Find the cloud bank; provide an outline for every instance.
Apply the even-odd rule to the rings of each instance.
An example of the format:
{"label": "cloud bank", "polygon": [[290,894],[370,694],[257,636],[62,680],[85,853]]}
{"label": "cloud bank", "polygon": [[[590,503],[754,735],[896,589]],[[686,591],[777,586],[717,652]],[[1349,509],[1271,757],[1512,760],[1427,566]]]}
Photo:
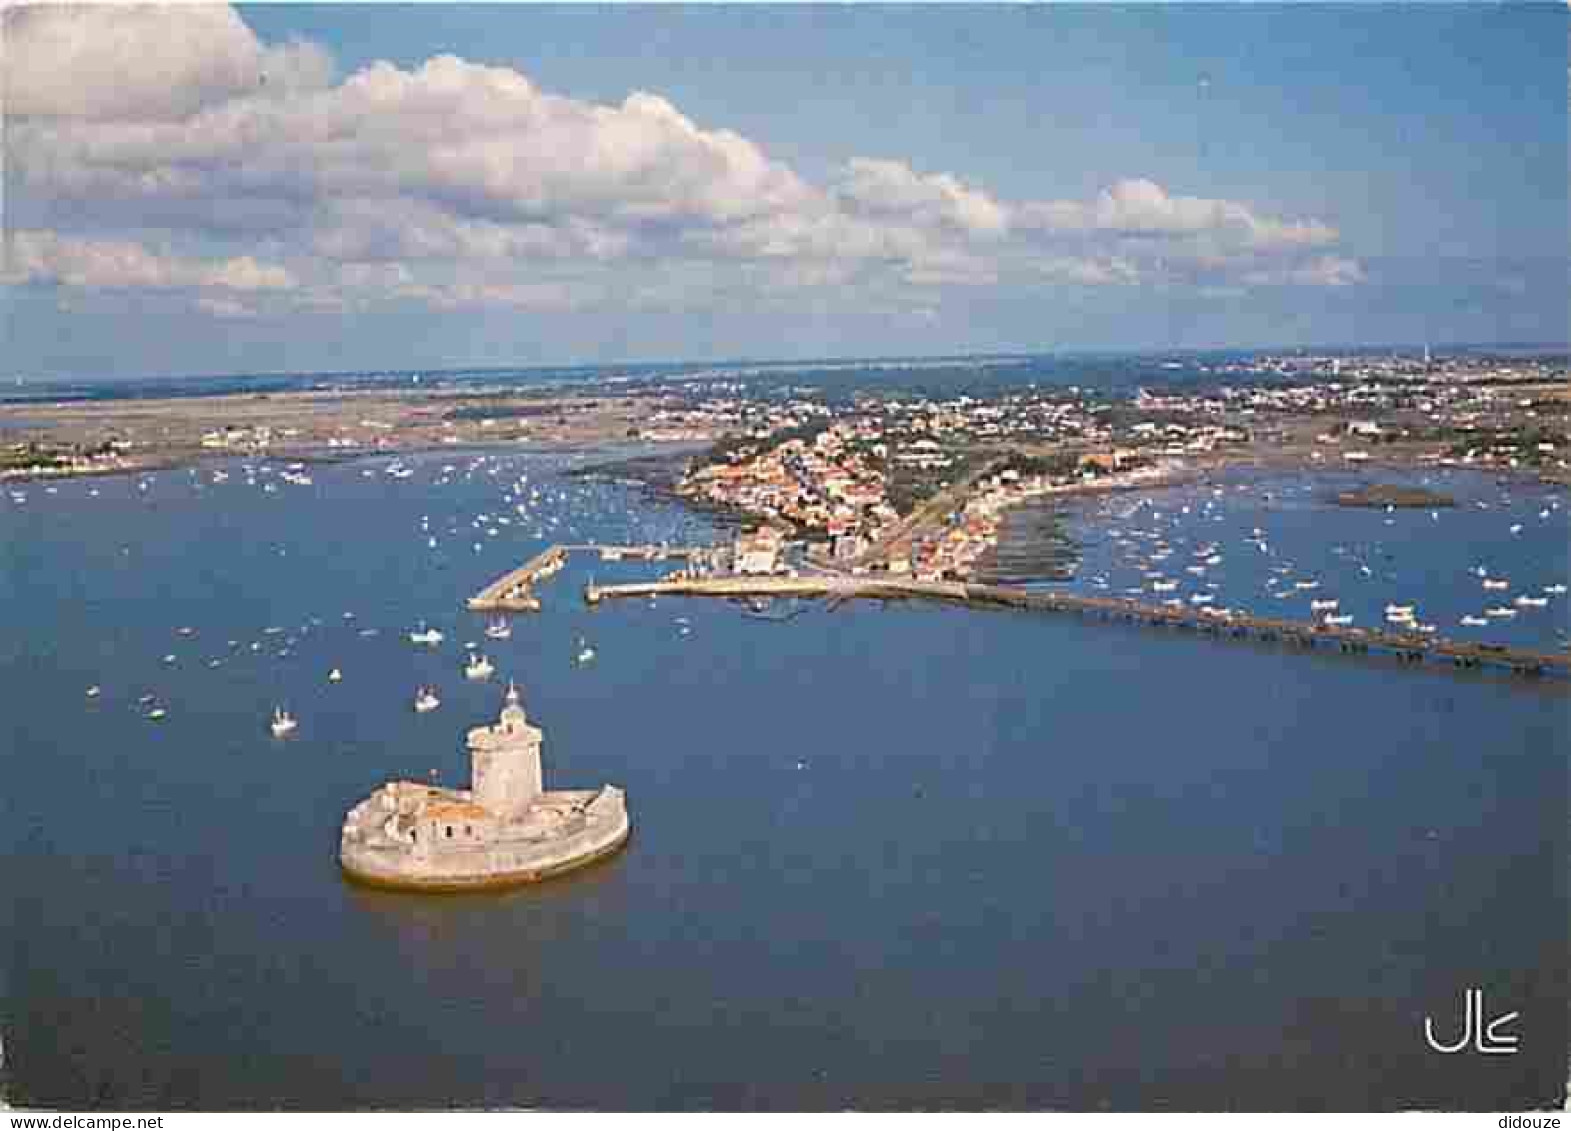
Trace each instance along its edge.
{"label": "cloud bank", "polygon": [[1363,281],[1363,270],[1325,220],[1273,217],[1244,202],[1183,196],[1140,176],[1116,181],[1090,201],[1002,200],[955,172],[924,172],[895,157],[856,157],[816,185],[733,131],[703,127],[657,93],[634,91],[617,104],[598,104],[544,91],[521,72],[440,54],[409,70],[382,61],[341,77],[328,53],[312,43],[266,44],[227,6],[28,8],[4,13],[9,199],[4,281],[77,291],[160,290],[214,316],[393,307],[555,310],[643,307],[697,311],[749,302],[768,308],[833,287],[838,301],[868,309],[930,309],[949,289],[989,287],[1345,286]]}

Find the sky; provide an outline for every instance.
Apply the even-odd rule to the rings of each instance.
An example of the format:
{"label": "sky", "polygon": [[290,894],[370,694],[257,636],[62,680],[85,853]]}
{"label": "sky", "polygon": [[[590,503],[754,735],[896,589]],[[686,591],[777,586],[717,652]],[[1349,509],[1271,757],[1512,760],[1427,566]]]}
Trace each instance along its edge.
{"label": "sky", "polygon": [[1565,342],[1570,318],[1566,5],[649,5],[197,5],[9,8],[3,16],[5,365],[0,375],[102,377],[156,374],[376,370],[636,361],[1394,343]]}

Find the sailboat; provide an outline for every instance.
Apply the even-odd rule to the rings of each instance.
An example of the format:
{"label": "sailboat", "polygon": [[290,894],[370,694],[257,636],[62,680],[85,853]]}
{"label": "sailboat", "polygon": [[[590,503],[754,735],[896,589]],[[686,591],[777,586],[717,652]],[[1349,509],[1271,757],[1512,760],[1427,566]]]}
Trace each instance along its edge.
{"label": "sailboat", "polygon": [[426,627],[425,622],[421,621],[419,630],[410,632],[409,637],[410,641],[415,644],[438,645],[445,639],[444,634],[437,629]]}
{"label": "sailboat", "polygon": [[281,708],[275,707],[270,725],[270,730],[274,737],[283,737],[297,729],[297,720],[286,711]]}
{"label": "sailboat", "polygon": [[511,625],[505,618],[498,618],[488,624],[484,631],[486,636],[491,639],[502,640],[510,638],[511,632]]}

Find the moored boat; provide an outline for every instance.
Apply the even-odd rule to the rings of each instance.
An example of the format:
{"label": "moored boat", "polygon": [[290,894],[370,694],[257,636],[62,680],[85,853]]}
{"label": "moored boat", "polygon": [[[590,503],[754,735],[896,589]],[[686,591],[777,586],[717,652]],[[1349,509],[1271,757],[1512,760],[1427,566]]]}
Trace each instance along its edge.
{"label": "moored boat", "polygon": [[491,639],[502,640],[510,638],[511,632],[511,625],[505,618],[498,618],[488,624],[484,631],[485,636]]}

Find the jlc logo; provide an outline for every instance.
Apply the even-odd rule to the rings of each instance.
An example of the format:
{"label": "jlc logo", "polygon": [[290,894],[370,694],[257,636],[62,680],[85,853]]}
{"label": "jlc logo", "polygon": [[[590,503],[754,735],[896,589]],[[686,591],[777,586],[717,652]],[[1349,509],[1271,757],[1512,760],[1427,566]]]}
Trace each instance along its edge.
{"label": "jlc logo", "polygon": [[1437,1052],[1450,1054],[1465,1050],[1471,1042],[1477,1052],[1485,1054],[1511,1054],[1517,1052],[1518,1036],[1500,1034],[1496,1031],[1520,1017],[1520,1012],[1514,1011],[1499,1015],[1486,1023],[1482,989],[1472,988],[1464,992],[1464,1014],[1460,1038],[1449,1044],[1442,1044],[1435,1036],[1433,1019],[1426,1015],[1424,1027],[1426,1042]]}

